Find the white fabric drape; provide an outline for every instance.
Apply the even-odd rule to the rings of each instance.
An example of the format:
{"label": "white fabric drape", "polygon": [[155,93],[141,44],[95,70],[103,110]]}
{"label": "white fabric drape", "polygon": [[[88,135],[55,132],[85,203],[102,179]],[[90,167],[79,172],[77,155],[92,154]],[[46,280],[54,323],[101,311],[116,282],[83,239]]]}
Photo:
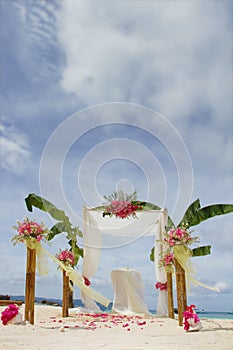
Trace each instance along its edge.
{"label": "white fabric drape", "polygon": [[[165,226],[167,223],[167,209],[137,212],[137,218],[130,217],[123,220],[119,218],[107,216],[103,218],[102,211],[84,207],[83,210],[83,228],[84,250],[83,267],[82,274],[89,279],[94,276],[98,268],[99,261],[102,247],[102,234],[111,235],[121,237],[125,236],[135,238],[145,236],[155,236],[155,241],[154,245],[155,249],[154,255],[155,271],[158,281],[164,283],[166,282],[166,274],[164,270],[157,265],[160,258],[160,253],[162,249],[162,235],[165,230]],[[166,291],[159,291],[159,296],[156,310],[158,316],[163,316],[167,315],[167,304]],[[82,294],[82,300],[86,308],[93,310],[94,308],[98,308],[94,301]]]}
{"label": "white fabric drape", "polygon": [[141,278],[141,274],[138,272],[128,268],[120,268],[122,269],[113,270],[111,273],[111,277],[114,290],[114,297],[112,311],[117,313],[124,314],[138,314],[151,315],[144,300],[144,286]]}

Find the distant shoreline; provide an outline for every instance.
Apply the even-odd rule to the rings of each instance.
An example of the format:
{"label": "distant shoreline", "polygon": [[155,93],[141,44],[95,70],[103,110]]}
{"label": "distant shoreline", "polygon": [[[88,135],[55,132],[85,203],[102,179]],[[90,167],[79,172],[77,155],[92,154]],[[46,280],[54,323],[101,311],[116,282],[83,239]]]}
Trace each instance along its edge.
{"label": "distant shoreline", "polygon": [[[206,310],[203,312],[199,313],[197,312],[199,318],[202,319],[224,319],[233,320],[233,314],[231,310],[229,311],[210,311]],[[35,303],[38,304],[52,306],[62,306],[62,300],[58,298],[37,297],[35,297]],[[23,296],[25,295],[8,295],[10,296],[10,300],[20,300],[24,302],[25,297]],[[74,299],[74,308],[81,307],[83,306],[81,299]],[[111,305],[110,308],[106,308],[101,305],[100,306],[101,310],[107,312],[111,312]],[[149,309],[149,310],[153,315],[157,314],[155,309]]]}

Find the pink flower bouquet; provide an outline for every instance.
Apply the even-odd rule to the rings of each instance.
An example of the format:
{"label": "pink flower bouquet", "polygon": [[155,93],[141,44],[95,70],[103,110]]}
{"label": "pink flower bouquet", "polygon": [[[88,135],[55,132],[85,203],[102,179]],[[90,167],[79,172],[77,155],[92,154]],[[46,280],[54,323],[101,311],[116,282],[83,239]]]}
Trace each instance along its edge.
{"label": "pink flower bouquet", "polygon": [[21,243],[25,243],[25,241],[29,240],[33,240],[37,242],[39,242],[43,239],[45,239],[46,240],[48,235],[50,231],[45,227],[44,223],[42,223],[38,224],[37,222],[30,220],[26,217],[22,222],[18,221],[17,222],[18,225],[12,227],[19,233],[13,237],[12,241],[14,245],[21,242]]}
{"label": "pink flower bouquet", "polygon": [[56,255],[57,259],[64,263],[67,266],[72,266],[72,268],[75,264],[75,260],[73,252],[72,252],[67,249],[63,250],[60,250],[60,253]]}
{"label": "pink flower bouquet", "polygon": [[7,325],[11,323],[22,323],[22,316],[19,312],[19,309],[17,305],[15,304],[9,304],[8,308],[7,308],[2,312],[1,316],[1,320],[3,324],[3,325]]}
{"label": "pink flower bouquet", "polygon": [[192,305],[186,307],[186,309],[183,313],[183,320],[184,330],[187,331],[199,331],[201,328],[201,324],[200,320],[198,316],[194,311],[195,305],[192,304]]}

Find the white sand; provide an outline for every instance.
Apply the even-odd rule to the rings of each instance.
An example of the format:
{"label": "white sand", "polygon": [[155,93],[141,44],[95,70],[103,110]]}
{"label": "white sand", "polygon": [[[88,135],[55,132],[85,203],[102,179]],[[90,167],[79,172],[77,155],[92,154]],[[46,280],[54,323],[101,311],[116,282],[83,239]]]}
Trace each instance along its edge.
{"label": "white sand", "polygon": [[[61,318],[61,307],[39,305],[35,305],[35,324],[16,325],[12,324],[4,326],[0,324],[0,350],[40,350],[44,349],[55,350],[64,350],[77,349],[96,350],[100,349],[107,350],[155,350],[196,349],[200,350],[204,349],[229,350],[233,350],[233,320],[228,320],[206,319],[202,320],[202,329],[198,332],[185,332],[182,327],[178,327],[178,321],[166,318],[152,317],[141,318],[109,314],[108,316],[96,317],[92,315],[77,314],[77,309],[70,309],[69,318]],[[20,307],[20,311],[24,316],[24,304]],[[7,307],[0,307],[0,313]]]}

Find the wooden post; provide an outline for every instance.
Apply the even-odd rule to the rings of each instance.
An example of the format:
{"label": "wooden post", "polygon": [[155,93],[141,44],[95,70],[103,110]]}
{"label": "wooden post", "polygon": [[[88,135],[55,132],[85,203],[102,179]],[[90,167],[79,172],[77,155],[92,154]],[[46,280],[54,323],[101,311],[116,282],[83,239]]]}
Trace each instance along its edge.
{"label": "wooden post", "polygon": [[63,271],[63,293],[62,310],[62,317],[68,317],[69,315],[69,276],[66,275],[66,271],[64,269]]}
{"label": "wooden post", "polygon": [[187,305],[186,283],[185,280],[185,272],[184,270],[177,260],[175,259],[176,278],[177,298],[178,316],[179,326],[182,326],[183,324],[183,312],[184,312]]}
{"label": "wooden post", "polygon": [[69,283],[69,287],[70,285],[69,290],[69,308],[74,308],[73,292],[73,281],[70,280]]}
{"label": "wooden post", "polygon": [[167,285],[168,301],[168,317],[174,319],[174,310],[173,293],[173,287],[172,278],[172,274],[171,272],[167,272]]}
{"label": "wooden post", "polygon": [[27,255],[26,276],[25,297],[25,321],[27,320],[28,321],[32,324],[34,324],[34,309],[35,289],[35,281],[36,261],[36,251],[35,249],[31,249],[27,247]]}

